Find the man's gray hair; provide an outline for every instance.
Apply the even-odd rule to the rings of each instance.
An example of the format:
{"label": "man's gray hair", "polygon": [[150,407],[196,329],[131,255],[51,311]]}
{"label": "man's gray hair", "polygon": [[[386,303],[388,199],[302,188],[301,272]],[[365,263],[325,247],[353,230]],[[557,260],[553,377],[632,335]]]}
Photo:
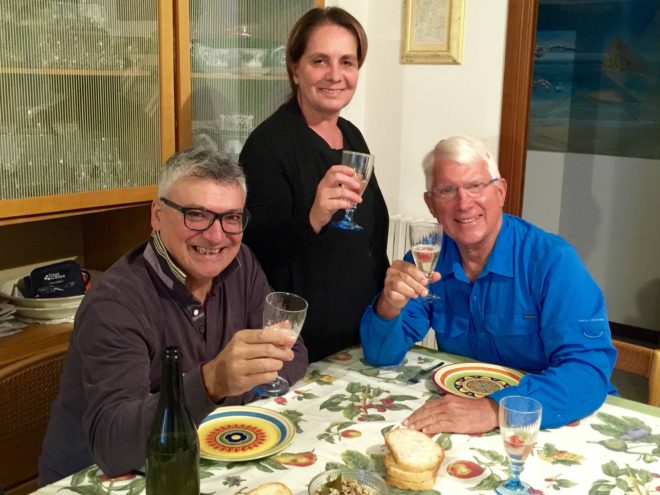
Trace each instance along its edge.
{"label": "man's gray hair", "polygon": [[180,179],[191,178],[208,179],[227,184],[240,186],[246,196],[247,193],[246,179],[242,168],[237,164],[229,159],[227,155],[210,149],[206,147],[197,146],[186,149],[176,153],[167,160],[161,171],[158,189],[158,198],[165,197],[168,193],[173,183]]}
{"label": "man's gray hair", "polygon": [[431,151],[426,154],[422,162],[422,167],[425,175],[427,191],[431,189],[433,184],[433,173],[434,165],[439,162],[455,162],[467,166],[482,162],[486,163],[488,171],[492,179],[501,177],[497,162],[482,139],[470,136],[456,135],[439,141]]}

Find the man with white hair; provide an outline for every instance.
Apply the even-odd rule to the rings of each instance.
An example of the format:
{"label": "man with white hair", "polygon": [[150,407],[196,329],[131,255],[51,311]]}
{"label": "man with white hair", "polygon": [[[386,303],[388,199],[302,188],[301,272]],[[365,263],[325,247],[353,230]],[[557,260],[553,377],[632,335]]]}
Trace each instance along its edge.
{"label": "man with white hair", "polygon": [[159,400],[162,348],[174,344],[181,349],[183,380],[187,407],[196,425],[218,406],[242,404],[258,398],[252,389],[281,375],[292,383],[303,376],[307,365],[307,352],[301,340],[290,337],[288,332],[262,328],[263,303],[271,288],[253,253],[240,242],[250,214],[245,210],[246,182],[242,169],[219,154],[199,147],[175,153],[165,164],[151,213],[152,239],[129,252],[106,271],[98,284],[86,295],[78,311],[60,384],[59,396],[54,402],[40,460],[39,485],[51,483],[95,463],[111,478],[144,466],[147,434]]}
{"label": "man with white hair", "polygon": [[[485,362],[521,369],[527,372],[518,385],[509,387],[477,400],[450,395],[428,402],[403,422],[406,426],[426,432],[483,433],[498,427],[498,402],[508,395],[523,395],[537,399],[543,406],[542,428],[558,427],[587,415],[599,408],[608,394],[617,392],[609,381],[617,355],[612,343],[603,295],[572,246],[558,236],[545,232],[522,219],[502,213],[507,186],[491,153],[481,141],[473,137],[455,136],[439,142],[423,161],[427,189],[424,199],[430,211],[444,229],[443,247],[430,284],[425,275],[414,266],[410,253],[389,267],[383,292],[364,313],[361,325],[362,344],[367,362],[380,366],[398,364],[411,346],[423,339],[430,327],[434,329],[439,349]],[[430,291],[438,297],[434,300],[422,299]]]}

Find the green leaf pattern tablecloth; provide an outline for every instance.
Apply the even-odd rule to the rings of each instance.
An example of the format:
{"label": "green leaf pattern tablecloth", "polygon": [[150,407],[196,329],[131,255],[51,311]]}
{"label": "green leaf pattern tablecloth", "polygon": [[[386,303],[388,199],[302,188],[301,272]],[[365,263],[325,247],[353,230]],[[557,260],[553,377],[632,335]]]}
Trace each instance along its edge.
{"label": "green leaf pattern tablecloth", "polygon": [[[381,433],[399,423],[424,402],[439,397],[439,392],[428,377],[413,385],[407,381],[420,371],[441,361],[454,362],[466,359],[421,348],[410,351],[401,366],[375,369],[363,363],[361,349],[353,348],[310,366],[307,374],[286,396],[258,401],[252,405],[275,410],[287,416],[295,424],[297,434],[285,451],[265,459],[236,463],[201,460],[202,494],[242,494],[266,481],[279,481],[288,485],[295,495],[305,495],[310,479],[321,471],[342,465],[374,470],[384,475],[383,457],[386,452]],[[616,398],[610,398],[596,413],[573,424],[559,429],[540,431],[534,453],[526,462],[522,478],[532,485],[531,495],[560,494],[647,494],[660,492],[660,409]],[[413,492],[391,489],[391,495],[420,494],[493,494],[493,488],[508,476],[506,459],[499,433],[493,432],[478,436],[443,434],[433,437],[445,448],[445,456],[433,491]],[[133,474],[109,480],[94,466],[39,490],[38,494],[135,495],[144,494],[144,477]]]}

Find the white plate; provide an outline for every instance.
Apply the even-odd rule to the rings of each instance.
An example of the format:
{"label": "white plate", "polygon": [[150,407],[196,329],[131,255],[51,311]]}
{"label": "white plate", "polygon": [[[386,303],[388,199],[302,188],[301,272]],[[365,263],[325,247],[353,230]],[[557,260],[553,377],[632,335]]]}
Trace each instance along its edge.
{"label": "white plate", "polygon": [[74,316],[79,304],[73,306],[53,308],[43,308],[25,307],[17,306],[15,314],[21,316],[28,318],[44,320],[50,320],[68,318]]}
{"label": "white plate", "polygon": [[25,308],[61,308],[71,306],[76,303],[80,303],[85,295],[72,296],[57,298],[27,298],[17,295],[21,293],[15,287],[18,282],[22,277],[14,278],[8,280],[0,281],[0,296],[9,300],[17,306]]}
{"label": "white plate", "polygon": [[16,307],[12,304],[7,303],[3,303],[1,304],[0,305],[0,319],[5,319],[9,317],[16,311]]}

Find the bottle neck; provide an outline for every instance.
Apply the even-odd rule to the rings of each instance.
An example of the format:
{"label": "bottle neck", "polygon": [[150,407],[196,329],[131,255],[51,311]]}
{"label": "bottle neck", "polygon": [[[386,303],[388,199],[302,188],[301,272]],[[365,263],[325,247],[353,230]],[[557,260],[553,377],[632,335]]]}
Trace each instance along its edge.
{"label": "bottle neck", "polygon": [[183,382],[181,372],[181,355],[178,348],[168,347],[163,351],[162,366],[162,376],[159,403],[159,407],[171,407],[174,405],[184,406],[185,399],[183,389]]}

